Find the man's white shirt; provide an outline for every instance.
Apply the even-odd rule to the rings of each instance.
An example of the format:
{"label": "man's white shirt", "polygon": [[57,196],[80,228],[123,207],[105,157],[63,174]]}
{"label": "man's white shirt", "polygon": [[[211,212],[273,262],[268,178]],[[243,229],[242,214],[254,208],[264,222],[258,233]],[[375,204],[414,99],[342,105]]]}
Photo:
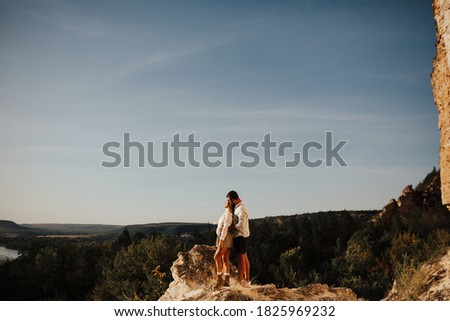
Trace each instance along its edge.
{"label": "man's white shirt", "polygon": [[249,237],[250,235],[249,224],[248,214],[248,210],[244,203],[242,202],[241,202],[236,205],[234,212],[234,218],[235,228],[233,231],[233,237],[235,238],[241,236],[245,237]]}

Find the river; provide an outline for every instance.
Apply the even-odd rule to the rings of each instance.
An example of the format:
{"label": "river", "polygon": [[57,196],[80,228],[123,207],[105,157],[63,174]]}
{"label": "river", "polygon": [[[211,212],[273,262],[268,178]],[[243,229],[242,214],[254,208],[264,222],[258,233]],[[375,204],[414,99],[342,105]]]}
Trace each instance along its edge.
{"label": "river", "polygon": [[0,263],[5,261],[8,259],[14,259],[18,257],[19,256],[19,252],[17,250],[9,249],[3,246],[0,246]]}

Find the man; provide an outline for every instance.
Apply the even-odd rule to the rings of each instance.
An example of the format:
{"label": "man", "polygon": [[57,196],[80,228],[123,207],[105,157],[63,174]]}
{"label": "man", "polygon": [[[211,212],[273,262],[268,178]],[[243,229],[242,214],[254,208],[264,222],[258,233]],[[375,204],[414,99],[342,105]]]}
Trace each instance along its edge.
{"label": "man", "polygon": [[233,239],[233,244],[237,255],[239,275],[238,276],[238,282],[243,285],[250,284],[250,265],[247,254],[247,247],[248,237],[250,236],[248,214],[248,209],[239,197],[238,193],[235,191],[230,191],[227,195],[228,200],[235,205],[234,212],[234,216],[233,220],[234,226],[232,227]]}

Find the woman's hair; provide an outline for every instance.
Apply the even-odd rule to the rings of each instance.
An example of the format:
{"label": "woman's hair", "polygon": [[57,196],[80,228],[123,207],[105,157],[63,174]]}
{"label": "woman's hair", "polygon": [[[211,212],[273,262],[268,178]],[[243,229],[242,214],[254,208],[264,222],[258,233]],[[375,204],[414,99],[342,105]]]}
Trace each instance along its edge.
{"label": "woman's hair", "polygon": [[235,204],[229,200],[228,199],[226,206],[224,207],[228,208],[231,213],[234,214]]}

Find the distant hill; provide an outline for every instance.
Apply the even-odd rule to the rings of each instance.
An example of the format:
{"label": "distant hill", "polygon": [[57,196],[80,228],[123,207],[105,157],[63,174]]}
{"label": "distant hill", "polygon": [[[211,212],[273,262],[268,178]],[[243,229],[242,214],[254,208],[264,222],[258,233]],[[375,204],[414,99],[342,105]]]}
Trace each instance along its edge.
{"label": "distant hill", "polygon": [[257,225],[266,221],[267,220],[273,221],[279,224],[287,222],[292,219],[300,216],[303,217],[316,217],[330,215],[335,215],[343,213],[349,214],[356,224],[364,223],[370,221],[375,215],[379,213],[379,210],[345,210],[333,211],[328,211],[311,212],[299,214],[282,215],[274,216],[268,216],[263,218],[259,218],[251,219],[250,220],[253,224]]}
{"label": "distant hill", "polygon": [[17,236],[35,236],[64,235],[97,235],[115,233],[119,231],[123,226],[118,225],[85,224],[21,224],[21,225],[9,220],[0,220],[0,236],[14,237]]}
{"label": "distant hill", "polygon": [[[120,225],[88,224],[56,224],[52,223],[38,224],[18,224],[12,221],[6,220],[0,220],[0,236],[62,236],[69,235],[74,236],[115,235],[121,234],[125,226],[132,235],[139,232],[147,235],[152,233],[171,234],[183,234],[197,232],[201,233],[216,229],[214,225],[210,223],[169,222],[159,223],[137,224],[124,226]],[[328,212],[308,213],[302,214],[273,216],[269,218],[279,223],[284,222],[299,215],[303,216],[339,213],[341,211],[330,211]],[[355,221],[362,222],[368,221],[376,211],[348,211]],[[257,218],[249,220],[257,225],[268,218]]]}
{"label": "distant hill", "polygon": [[6,220],[0,220],[0,235],[11,236],[21,235],[28,234],[34,234],[38,231],[36,231],[34,229],[22,226],[12,221]]}
{"label": "distant hill", "polygon": [[[114,235],[122,233],[125,226],[117,225],[87,224],[22,224],[20,225],[12,221],[4,220],[0,220],[0,236],[58,236],[73,235],[78,236],[105,235],[109,234]],[[172,222],[166,223],[156,223],[129,225],[125,227],[133,234],[139,232],[145,234],[157,233],[168,234],[180,234],[196,232],[204,232],[211,228],[211,224],[205,223],[194,223]]]}
{"label": "distant hill", "polygon": [[140,232],[144,234],[158,233],[167,234],[178,234],[176,233],[185,234],[183,233],[202,232],[206,231],[212,227],[212,225],[207,223],[194,223],[172,222],[168,222],[164,223],[154,223],[146,224],[130,225],[126,226],[130,233]]}
{"label": "distant hill", "polygon": [[[170,222],[159,223],[137,224],[124,226],[120,225],[88,224],[56,224],[52,223],[40,224],[18,224],[12,221],[6,220],[0,220],[0,236],[61,236],[87,236],[110,235],[114,237],[122,232],[125,226],[131,234],[142,233],[147,235],[152,233],[171,234],[184,234],[196,232],[201,233],[214,230],[215,226],[209,223]],[[309,213],[292,215],[271,216],[270,219],[279,223],[284,222],[299,215],[303,216],[339,213],[341,211],[331,211],[329,212]],[[355,221],[362,222],[368,221],[376,211],[348,211]],[[250,219],[251,223],[257,225],[267,219],[265,218]]]}
{"label": "distant hill", "polygon": [[118,225],[113,225],[91,224],[22,224],[23,227],[32,229],[37,230],[46,235],[50,234],[55,235],[94,235],[115,233],[124,226]]}

